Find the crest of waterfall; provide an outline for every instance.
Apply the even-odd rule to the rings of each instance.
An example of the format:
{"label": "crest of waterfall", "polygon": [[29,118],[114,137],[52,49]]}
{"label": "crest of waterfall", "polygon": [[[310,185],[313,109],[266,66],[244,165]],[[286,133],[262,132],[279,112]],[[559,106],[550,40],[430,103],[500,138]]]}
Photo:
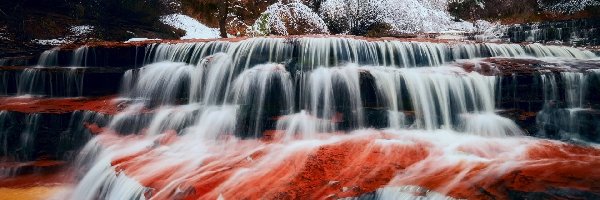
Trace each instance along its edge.
{"label": "crest of waterfall", "polygon": [[38,66],[54,66],[58,65],[58,56],[59,48],[57,47],[54,48],[49,50],[44,51],[40,56],[38,60]]}
{"label": "crest of waterfall", "polygon": [[292,83],[291,75],[286,70],[284,66],[279,64],[265,64],[263,65],[258,65],[244,71],[237,77],[232,86],[231,95],[231,102],[242,107],[244,114],[249,116],[250,121],[248,122],[249,130],[257,136],[261,134],[263,129],[264,121],[269,118],[290,114],[293,110],[293,95],[294,89]]}
{"label": "crest of waterfall", "polygon": [[[59,67],[59,47],[44,51],[38,59],[38,62],[36,66],[26,68],[21,72],[17,80],[17,95],[38,95],[54,97],[66,97],[81,96],[83,93],[83,82],[86,62],[89,58],[89,46],[83,46],[74,50],[72,54],[72,59],[70,63],[70,67]],[[6,82],[7,78],[0,76],[2,78],[2,82]],[[0,91],[3,87],[2,83],[0,83]]]}
{"label": "crest of waterfall", "polygon": [[85,68],[77,67],[72,67],[57,69],[53,67],[43,67],[37,66],[24,69],[18,77],[17,88],[17,95],[37,95],[54,97],[59,96],[65,97],[80,96],[83,94],[83,84]]}
{"label": "crest of waterfall", "polygon": [[458,114],[470,112],[481,113],[490,113],[494,111],[495,101],[494,97],[497,78],[492,76],[483,76],[477,73],[466,73],[462,68],[452,67],[421,68],[407,69],[383,68],[372,68],[366,67],[361,69],[368,71],[374,76],[378,91],[378,95],[382,97],[387,108],[391,108],[393,112],[400,107],[401,85],[405,83],[416,117],[414,127],[428,129],[451,128],[456,124]]}
{"label": "crest of waterfall", "polygon": [[568,108],[579,108],[583,106],[584,102],[584,93],[586,86],[586,75],[580,72],[561,72],[561,76],[563,81],[565,85],[565,101]]}
{"label": "crest of waterfall", "polygon": [[69,67],[67,71],[65,73],[65,77],[63,78],[65,81],[65,96],[82,96],[84,87],[83,84],[85,72],[85,68],[79,67]]}
{"label": "crest of waterfall", "polygon": [[84,45],[84,46],[79,47],[73,51],[70,66],[78,66],[85,67],[88,59],[89,59],[89,47]]}
{"label": "crest of waterfall", "polygon": [[16,159],[25,161],[33,159],[33,155],[36,142],[36,136],[38,133],[40,117],[40,114],[36,113],[37,114],[30,114],[26,117],[26,121],[25,121],[27,125],[25,129],[21,134],[20,141],[19,152],[16,153],[20,156]]}
{"label": "crest of waterfall", "polygon": [[459,44],[452,46],[452,54],[454,59],[469,59],[487,57],[521,57],[526,56],[529,54],[523,46],[516,44],[503,44],[485,43],[482,44]]}
{"label": "crest of waterfall", "polygon": [[[46,87],[52,87],[52,84],[46,84],[47,82],[52,83],[51,80],[46,81],[46,79],[51,79],[52,77],[38,69],[34,68],[28,68],[23,70],[22,74],[20,75],[18,84],[17,93],[18,95],[35,94],[44,94],[46,90]],[[48,89],[51,91],[53,89]],[[52,94],[49,95],[52,96]]]}
{"label": "crest of waterfall", "polygon": [[178,97],[187,97],[189,94],[189,86],[193,72],[197,69],[194,66],[183,63],[163,62],[150,64],[126,74],[127,77],[123,78],[125,83],[132,83],[131,78],[136,77],[135,84],[129,89],[123,89],[124,91],[128,91],[128,93],[122,95],[126,97],[148,101],[152,104],[173,104]]}
{"label": "crest of waterfall", "polygon": [[543,45],[536,43],[534,44],[530,44],[525,47],[526,51],[532,55],[536,57],[554,57],[569,58],[584,59],[588,59],[598,57],[594,53],[590,51],[577,49],[578,48],[559,46]]}
{"label": "crest of waterfall", "polygon": [[333,67],[351,63],[363,65],[412,67],[419,66],[439,66],[460,59],[469,59],[485,57],[547,57],[551,56],[583,59],[597,57],[591,51],[568,47],[533,44],[524,45],[512,44],[479,43],[471,44],[451,44],[420,42],[407,42],[383,40],[379,41],[371,41],[349,38],[324,38],[252,38],[234,42],[218,41],[191,43],[166,43],[149,45],[145,51],[145,60],[146,64],[162,61],[186,62],[192,64],[197,64],[206,56],[221,52],[231,56],[232,62],[236,69],[247,69],[255,65],[265,63],[287,63],[296,69],[302,71],[308,71],[321,67]]}
{"label": "crest of waterfall", "polygon": [[[564,96],[564,100],[566,108],[579,108],[584,107],[588,100],[587,98],[588,94],[587,93],[591,79],[598,73],[593,71],[582,72],[574,71],[570,71],[560,72],[558,77],[552,72],[545,72],[542,70],[540,75],[544,96],[546,102],[554,100],[560,100],[560,96]],[[563,88],[564,90],[563,94],[559,94],[559,88]],[[558,85],[557,77],[562,85]]]}
{"label": "crest of waterfall", "polygon": [[430,43],[387,41],[370,42],[365,40],[360,40],[345,38],[298,38],[299,63],[302,67],[311,70],[320,66],[329,67],[342,65],[346,63],[354,63],[364,65],[383,65],[387,66],[392,65],[402,66],[406,67],[424,65],[440,65],[449,59],[447,53],[448,49],[446,45],[440,44]]}
{"label": "crest of waterfall", "polygon": [[274,62],[276,63],[283,62],[292,56],[292,46],[288,43],[286,39],[280,38],[252,38],[237,42],[217,41],[194,43],[157,44],[147,46],[145,53],[145,64],[163,61],[185,62],[192,64],[198,64],[204,57],[221,52],[231,56],[233,65],[240,69],[246,69],[259,63],[265,63]]}
{"label": "crest of waterfall", "polygon": [[226,94],[228,94],[230,89],[230,85],[234,77],[235,69],[231,62],[231,58],[227,54],[221,53],[217,53],[217,54],[204,58],[197,64],[195,72],[191,78],[191,83],[189,95],[189,103],[199,102],[205,105],[216,105],[225,103],[226,98]]}
{"label": "crest of waterfall", "polygon": [[558,88],[556,78],[553,72],[546,72],[542,71],[540,75],[540,77],[542,85],[544,97],[546,103],[549,101],[554,100],[558,100]]}
{"label": "crest of waterfall", "polygon": [[126,71],[125,71],[121,80],[119,92],[121,95],[126,97],[133,92],[132,91],[132,90],[135,86],[137,78],[138,72],[138,70],[128,70]]}

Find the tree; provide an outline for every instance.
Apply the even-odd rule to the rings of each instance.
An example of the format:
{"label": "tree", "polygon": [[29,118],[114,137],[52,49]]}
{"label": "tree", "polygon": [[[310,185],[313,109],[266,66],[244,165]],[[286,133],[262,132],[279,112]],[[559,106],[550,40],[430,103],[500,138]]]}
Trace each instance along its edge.
{"label": "tree", "polygon": [[382,22],[383,16],[380,12],[385,9],[381,7],[381,1],[375,0],[327,0],[321,4],[320,13],[330,29],[332,33],[338,33],[358,35],[365,35],[375,24]]}
{"label": "tree", "polygon": [[232,5],[231,0],[219,0],[218,6],[218,10],[219,26],[220,36],[223,38],[227,38],[227,26],[226,28],[227,23],[227,19],[230,13],[230,6]]}
{"label": "tree", "polygon": [[313,12],[313,10],[299,1],[293,1],[293,2],[285,4],[281,2],[276,3],[269,6],[266,11],[262,13],[260,17],[257,19],[252,28],[254,32],[253,35],[265,35],[269,34],[284,35],[315,34],[328,34],[329,32],[326,24],[317,13]]}
{"label": "tree", "polygon": [[598,0],[537,0],[538,3],[540,7],[541,8],[548,11],[562,13],[569,13],[569,14],[581,11],[587,8],[587,7],[596,6],[600,6],[600,1]]}
{"label": "tree", "polygon": [[337,33],[357,35],[364,35],[375,28],[390,28],[390,33],[398,34],[447,30],[452,24],[452,18],[446,10],[447,4],[447,0],[328,0],[321,4],[321,8],[320,13],[332,33]]}
{"label": "tree", "polygon": [[194,3],[187,3],[192,10],[193,13],[198,13],[202,15],[201,18],[208,24],[217,24],[219,27],[220,36],[227,39],[228,32],[227,32],[230,27],[228,27],[231,21],[237,19],[242,13],[247,11],[243,5],[248,1],[236,0],[194,0]]}

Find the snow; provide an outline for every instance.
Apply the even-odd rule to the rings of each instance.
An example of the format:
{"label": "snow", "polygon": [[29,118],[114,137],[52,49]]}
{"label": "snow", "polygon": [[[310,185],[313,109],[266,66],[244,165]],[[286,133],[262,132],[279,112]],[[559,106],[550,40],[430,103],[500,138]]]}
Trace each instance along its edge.
{"label": "snow", "polygon": [[63,37],[52,39],[33,39],[32,42],[37,44],[44,45],[50,45],[54,46],[73,43],[75,41],[79,39],[88,39],[90,34],[94,31],[94,26],[88,25],[78,25],[76,26],[72,26],[68,29],[72,33]]}
{"label": "snow", "polygon": [[[327,0],[322,5],[320,12],[323,18],[330,21],[338,21],[333,24],[348,24],[349,27],[357,21],[363,21],[360,26],[381,23],[389,25],[392,32],[401,33],[411,33],[438,32],[451,30],[466,31],[473,31],[473,26],[471,23],[462,21],[458,22],[454,22],[452,17],[446,10],[448,3],[446,0],[388,0],[360,2],[356,0]],[[346,22],[340,22],[340,20],[346,20]]]}
{"label": "snow", "polygon": [[86,25],[81,25],[79,26],[72,26],[70,29],[71,32],[76,36],[80,36],[88,34],[92,32],[94,28],[94,26]]}
{"label": "snow", "polygon": [[475,31],[476,33],[475,38],[477,41],[484,42],[501,42],[502,40],[502,36],[507,32],[508,26],[503,25],[498,22],[494,23],[489,22],[484,20],[477,20],[475,23]]}
{"label": "snow", "polygon": [[170,14],[168,15],[161,16],[160,21],[165,24],[171,26],[175,28],[184,30],[186,32],[185,36],[181,37],[181,39],[207,39],[220,38],[219,30],[215,28],[211,28],[201,23],[197,20],[193,18],[186,15],[180,14]]}
{"label": "snow", "polygon": [[[328,34],[329,32],[326,24],[317,13],[313,12],[311,8],[299,2],[294,2],[286,4],[279,2],[269,6],[265,12],[264,11],[252,27],[252,31],[261,32],[259,35],[265,35],[269,33],[273,33],[279,35],[289,35],[295,33],[308,34]],[[266,30],[259,30],[265,26]],[[288,30],[294,30],[294,32],[292,33]]]}
{"label": "snow", "polygon": [[124,42],[126,43],[135,42],[150,41],[159,41],[162,39],[157,39],[141,38],[131,38],[128,40]]}
{"label": "snow", "polygon": [[600,6],[600,1],[598,0],[565,0],[551,1],[554,3],[545,3],[544,0],[538,0],[538,3],[542,9],[549,11],[563,13],[572,13],[584,10],[586,7],[591,6]]}
{"label": "snow", "polygon": [[32,40],[32,42],[37,44],[44,45],[50,45],[54,46],[71,43],[73,42],[64,38],[59,38],[57,39],[36,39]]}

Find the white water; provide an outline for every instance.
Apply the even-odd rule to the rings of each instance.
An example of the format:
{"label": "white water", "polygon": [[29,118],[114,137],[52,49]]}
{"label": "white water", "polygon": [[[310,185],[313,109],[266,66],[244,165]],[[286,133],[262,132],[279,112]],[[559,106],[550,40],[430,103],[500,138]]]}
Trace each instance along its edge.
{"label": "white water", "polygon": [[205,57],[218,52],[224,52],[233,58],[233,65],[238,69],[245,69],[257,64],[272,62],[286,62],[291,61],[295,62],[299,70],[311,70],[320,66],[327,67],[339,66],[348,63],[357,63],[361,65],[374,65],[407,67],[424,66],[438,66],[459,59],[469,59],[485,57],[557,57],[587,59],[597,57],[591,51],[559,46],[548,46],[537,44],[522,45],[512,44],[479,43],[473,44],[451,44],[420,42],[382,41],[370,41],[348,38],[325,38],[298,38],[294,39],[272,38],[253,38],[235,42],[217,41],[193,43],[163,44],[153,44],[146,48],[145,59],[147,63],[169,60],[171,61],[195,64]]}
{"label": "white water", "polygon": [[[263,175],[274,165],[300,163],[287,163],[286,156],[299,152],[307,153],[323,145],[350,138],[371,134],[376,131],[365,131],[373,126],[368,120],[367,109],[378,109],[387,114],[387,127],[381,127],[398,139],[377,139],[378,143],[400,146],[426,140],[434,149],[426,162],[410,167],[405,175],[398,175],[391,183],[403,183],[427,174],[435,174],[434,164],[450,165],[459,162],[473,163],[488,162],[496,157],[515,159],[520,158],[532,140],[522,138],[524,132],[511,120],[495,114],[496,97],[499,81],[499,77],[487,76],[444,65],[456,59],[496,56],[508,57],[547,56],[561,56],[573,58],[588,58],[592,56],[585,51],[561,47],[548,47],[535,44],[525,46],[509,44],[443,44],[389,41],[370,42],[346,38],[290,39],[253,38],[237,42],[216,41],[203,43],[157,44],[148,47],[145,54],[148,65],[127,72],[122,83],[121,101],[131,103],[125,110],[116,114],[106,128],[105,132],[88,143],[78,160],[82,169],[88,169],[70,199],[118,198],[135,199],[152,196],[173,197],[189,191],[180,185],[213,172],[207,160],[216,157],[235,162],[253,162],[253,153],[265,153],[268,159],[261,159],[255,167],[239,170],[215,190],[224,191],[242,180]],[[376,193],[382,197],[412,197],[414,192],[433,198],[442,198],[454,186],[450,184],[433,192],[420,188],[379,189]],[[566,73],[561,75],[570,90],[565,91],[572,105],[582,105],[584,93],[579,90],[583,82],[579,76]],[[239,140],[248,137],[260,138],[266,131],[280,131],[283,141],[268,151],[261,151],[266,147],[254,140]],[[170,180],[162,191],[152,191],[141,185],[160,172],[168,171],[173,168],[179,169],[166,175],[165,180]],[[144,151],[144,156],[132,158],[132,163],[148,163],[135,166],[126,171],[120,171],[109,164],[123,156],[136,154]],[[559,96],[555,76],[545,75],[543,79],[546,97],[554,99]],[[365,103],[369,90],[374,90],[377,108],[368,107]],[[487,171],[504,172],[514,167],[514,163],[505,163]],[[324,138],[322,134],[348,130],[350,135]],[[474,148],[485,155],[464,153],[463,145]],[[465,176],[465,170],[456,176],[456,183]],[[500,144],[500,150],[494,148],[496,141]],[[239,149],[249,150],[239,155]],[[197,169],[210,169],[207,173]]]}

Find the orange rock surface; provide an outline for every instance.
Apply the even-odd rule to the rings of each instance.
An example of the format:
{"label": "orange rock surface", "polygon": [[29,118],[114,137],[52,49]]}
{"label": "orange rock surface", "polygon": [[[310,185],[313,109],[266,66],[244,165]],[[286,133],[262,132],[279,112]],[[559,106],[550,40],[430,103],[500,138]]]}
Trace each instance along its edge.
{"label": "orange rock surface", "polygon": [[59,114],[64,113],[69,113],[78,110],[85,110],[108,114],[114,114],[120,110],[119,105],[114,103],[113,102],[114,96],[106,96],[108,97],[88,98],[49,98],[27,97],[4,97],[0,98],[0,110],[28,113],[55,113]]}
{"label": "orange rock surface", "polygon": [[225,199],[323,199],[360,196],[383,187],[413,185],[423,187],[456,198],[479,199],[507,199],[510,191],[548,193],[555,189],[567,189],[596,194],[600,193],[600,149],[544,140],[523,139],[511,139],[509,143],[501,139],[485,139],[472,143],[457,143],[452,154],[447,154],[446,147],[429,139],[407,138],[385,133],[376,133],[345,136],[331,135],[329,139],[314,141],[296,141],[289,143],[285,141],[272,141],[274,133],[269,133],[270,139],[234,141],[214,146],[205,146],[211,153],[204,155],[183,155],[175,158],[163,148],[182,141],[173,134],[166,135],[169,139],[159,139],[157,145],[134,153],[118,157],[111,163],[119,173],[124,173],[152,191],[145,194],[152,199],[215,199],[222,195]]}

